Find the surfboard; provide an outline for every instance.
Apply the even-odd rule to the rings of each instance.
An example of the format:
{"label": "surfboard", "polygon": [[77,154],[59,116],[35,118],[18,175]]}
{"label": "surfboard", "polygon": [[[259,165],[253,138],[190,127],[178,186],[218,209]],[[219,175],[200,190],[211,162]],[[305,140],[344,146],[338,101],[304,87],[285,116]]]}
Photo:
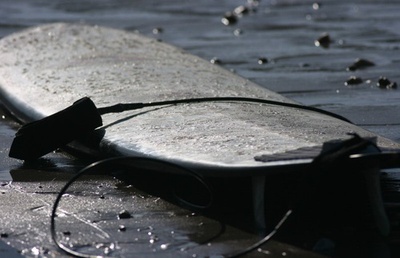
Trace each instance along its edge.
{"label": "surfboard", "polygon": [[[57,23],[42,25],[0,39],[0,100],[14,116],[25,123],[40,119],[62,110],[83,97],[90,97],[99,108],[121,103],[146,103],[184,99],[220,97],[238,97],[274,101],[275,104],[246,101],[214,101],[149,107],[118,113],[103,114],[103,125],[99,130],[101,136],[95,144],[87,145],[83,142],[74,146],[78,151],[101,154],[105,156],[135,156],[153,158],[190,168],[207,177],[251,177],[255,222],[259,228],[265,229],[265,175],[290,171],[300,171],[309,166],[322,150],[324,143],[349,139],[349,132],[365,138],[376,138],[377,146],[384,150],[400,150],[400,144],[379,136],[327,113],[303,108],[287,98],[259,86],[244,78],[171,45],[138,34],[110,28],[80,24]],[[367,186],[376,223],[383,235],[389,234],[389,227],[381,200],[378,175],[379,168],[374,165],[366,170]]]}
{"label": "surfboard", "polygon": [[[90,97],[98,108],[119,103],[148,102],[205,97],[251,97],[289,103],[294,102],[278,94],[261,87],[220,67],[168,44],[138,34],[115,29],[89,25],[56,23],[44,25],[22,31],[3,38],[0,42],[0,90],[1,100],[10,111],[23,122],[30,122],[52,114],[67,107],[82,97]],[[399,149],[399,144],[371,133],[352,124],[321,113],[295,108],[242,101],[227,101],[184,104],[145,108],[116,114],[104,114],[103,119],[105,133],[96,149],[107,155],[136,155],[156,158],[195,168],[210,176],[236,176],[254,173],[275,167],[283,168],[291,165],[308,164],[319,152],[324,142],[349,138],[348,133],[356,133],[363,137],[377,137],[378,146],[387,149]],[[266,162],[255,157],[273,157]]]}

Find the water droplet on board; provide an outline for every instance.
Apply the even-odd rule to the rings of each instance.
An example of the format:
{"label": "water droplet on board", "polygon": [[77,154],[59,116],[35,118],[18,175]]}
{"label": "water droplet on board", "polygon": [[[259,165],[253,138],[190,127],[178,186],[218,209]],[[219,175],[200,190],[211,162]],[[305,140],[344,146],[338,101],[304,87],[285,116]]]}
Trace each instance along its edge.
{"label": "water droplet on board", "polygon": [[149,241],[152,245],[153,244],[159,241],[158,237],[154,235],[153,237],[152,235]]}
{"label": "water droplet on board", "polygon": [[38,247],[33,247],[31,250],[32,254],[38,256],[40,253],[40,251]]}
{"label": "water droplet on board", "polygon": [[168,249],[168,248],[170,244],[161,244],[160,247],[163,251],[164,250]]}
{"label": "water droplet on board", "polygon": [[213,64],[221,64],[221,61],[216,57],[214,57],[209,61]]}

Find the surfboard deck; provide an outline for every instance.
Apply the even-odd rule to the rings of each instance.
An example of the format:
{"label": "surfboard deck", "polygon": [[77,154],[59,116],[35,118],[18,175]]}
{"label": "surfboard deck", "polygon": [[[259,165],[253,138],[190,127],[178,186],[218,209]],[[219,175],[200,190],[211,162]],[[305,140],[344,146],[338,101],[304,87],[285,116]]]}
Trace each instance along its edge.
{"label": "surfboard deck", "polygon": [[[149,102],[187,98],[227,96],[237,96],[267,99],[291,103],[292,101],[208,62],[167,44],[133,33],[109,28],[77,24],[58,23],[39,26],[3,38],[0,42],[0,90],[1,100],[13,114],[25,123],[42,118],[63,109],[82,97],[90,97],[98,107],[109,106],[118,103]],[[244,102],[202,103],[174,105],[103,115],[105,134],[96,148],[106,155],[136,155],[156,158],[195,168],[210,176],[234,176],[256,174],[277,167],[281,170],[286,167],[309,164],[326,141],[349,138],[348,133],[356,133],[364,137],[375,137],[376,135],[349,123],[315,112],[292,108]],[[387,149],[399,149],[400,145],[390,140],[377,136],[378,146]],[[257,156],[279,156],[268,163],[255,160]],[[315,151],[303,152],[307,148]]]}

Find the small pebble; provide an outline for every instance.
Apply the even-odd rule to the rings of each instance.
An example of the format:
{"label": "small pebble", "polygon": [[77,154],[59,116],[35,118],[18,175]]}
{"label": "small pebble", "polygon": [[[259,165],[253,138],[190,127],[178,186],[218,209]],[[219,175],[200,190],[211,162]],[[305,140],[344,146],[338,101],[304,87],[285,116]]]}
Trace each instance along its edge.
{"label": "small pebble", "polygon": [[234,9],[234,13],[237,15],[241,16],[246,14],[249,13],[249,9],[245,6],[241,5],[242,6],[239,6]]}
{"label": "small pebble", "polygon": [[352,76],[344,83],[347,86],[361,84],[363,81],[360,77]]}
{"label": "small pebble", "polygon": [[236,23],[237,21],[237,17],[231,12],[227,12],[221,20],[221,22],[225,25],[232,25]]}
{"label": "small pebble", "polygon": [[71,234],[71,232],[69,231],[65,231],[64,230],[63,235],[68,236],[72,235]]}
{"label": "small pebble", "polygon": [[0,236],[2,238],[7,238],[8,236],[8,234],[6,233],[1,233]]}
{"label": "small pebble", "polygon": [[253,6],[258,6],[260,2],[260,0],[247,0],[248,4],[252,5]]}
{"label": "small pebble", "polygon": [[370,67],[376,65],[372,62],[368,60],[364,59],[356,59],[354,63],[348,67],[347,68],[348,71],[354,71],[358,69],[362,69],[368,67]]}
{"label": "small pebble", "polygon": [[260,57],[258,60],[258,64],[262,65],[263,64],[268,63],[268,59],[264,57]]}
{"label": "small pebble", "polygon": [[126,230],[126,227],[123,225],[119,225],[118,231],[123,232],[127,231]]}
{"label": "small pebble", "polygon": [[163,31],[163,29],[159,27],[157,28],[155,28],[152,30],[153,34],[161,34]]}
{"label": "small pebble", "polygon": [[214,57],[209,61],[213,64],[221,64],[221,61],[216,57]]}
{"label": "small pebble", "polygon": [[321,35],[318,39],[314,41],[315,46],[319,47],[328,48],[330,44],[332,41],[329,35],[330,34],[325,33]]}
{"label": "small pebble", "polygon": [[388,79],[385,77],[381,76],[378,81],[377,86],[382,89],[395,89],[397,88],[397,84],[396,82],[392,82]]}
{"label": "small pebble", "polygon": [[243,34],[243,31],[240,29],[235,29],[233,33],[235,36],[239,36]]}
{"label": "small pebble", "polygon": [[127,219],[132,217],[130,213],[128,211],[124,210],[122,211],[118,214],[118,219]]}
{"label": "small pebble", "polygon": [[315,10],[319,10],[321,8],[321,4],[316,2],[317,3],[313,3],[312,6],[312,8]]}

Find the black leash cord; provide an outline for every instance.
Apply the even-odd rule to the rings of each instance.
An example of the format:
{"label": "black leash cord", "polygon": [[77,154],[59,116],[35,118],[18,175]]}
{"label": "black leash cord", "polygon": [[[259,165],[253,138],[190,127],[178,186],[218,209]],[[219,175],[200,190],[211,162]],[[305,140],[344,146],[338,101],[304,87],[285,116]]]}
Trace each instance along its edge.
{"label": "black leash cord", "polygon": [[276,234],[280,227],[281,227],[291,214],[292,212],[292,210],[288,210],[275,227],[269,234],[259,241],[245,249],[236,253],[222,255],[222,257],[227,258],[234,258],[239,257],[243,255],[247,254],[257,249],[261,246],[266,243]]}
{"label": "black leash cord", "polygon": [[[202,184],[210,194],[210,203],[204,206],[192,205],[195,209],[202,208],[208,208],[212,203],[213,199],[211,187],[204,181],[202,177],[193,171],[176,165],[171,163],[154,159],[135,157],[118,157],[114,158],[111,158],[95,162],[82,169],[69,180],[63,187],[58,194],[54,202],[51,214],[51,224],[50,222],[51,237],[56,246],[67,254],[83,258],[102,258],[107,256],[85,254],[71,249],[57,240],[56,226],[55,219],[57,215],[56,212],[62,197],[73,183],[85,174],[98,167],[104,165],[108,165],[117,162],[150,162],[162,164],[176,169],[188,175],[192,176]],[[275,227],[269,234],[259,241],[245,249],[231,254],[222,254],[221,257],[232,258],[241,256],[253,251],[270,240],[290,215],[292,211],[290,209]],[[191,204],[186,201],[186,205]],[[109,175],[109,172],[105,173]],[[210,238],[214,239],[215,237]]]}
{"label": "black leash cord", "polygon": [[206,97],[202,98],[198,98],[182,99],[162,101],[155,102],[141,103],[122,103],[106,107],[97,108],[100,115],[111,113],[118,113],[130,110],[134,110],[149,107],[168,105],[185,104],[207,102],[227,102],[231,101],[236,102],[245,102],[266,104],[270,105],[288,107],[298,109],[311,111],[327,115],[341,120],[346,122],[353,123],[344,117],[334,113],[314,107],[297,104],[258,98],[244,97]]}
{"label": "black leash cord", "polygon": [[[54,202],[52,211],[51,216],[51,236],[53,241],[57,246],[59,248],[68,254],[78,257],[88,258],[97,257],[103,257],[105,256],[89,255],[85,254],[75,251],[59,242],[57,238],[55,226],[55,222],[56,212],[62,197],[66,192],[71,185],[75,182],[82,176],[88,173],[94,169],[100,169],[101,166],[118,165],[125,165],[125,169],[127,162],[134,164],[134,162],[143,163],[147,163],[150,165],[156,164],[165,168],[173,169],[178,174],[183,174],[192,176],[202,184],[209,194],[211,200],[205,205],[201,205],[193,204],[181,198],[177,197],[178,201],[182,203],[195,209],[204,209],[208,208],[212,205],[213,201],[213,196],[211,188],[203,179],[200,175],[191,170],[179,166],[172,163],[154,159],[137,157],[115,157],[111,158],[102,160],[93,163],[87,166],[82,169],[69,180],[63,187],[58,194]],[[106,176],[110,174],[112,170],[109,169],[105,171]],[[133,165],[127,166],[132,168],[136,167]]]}

